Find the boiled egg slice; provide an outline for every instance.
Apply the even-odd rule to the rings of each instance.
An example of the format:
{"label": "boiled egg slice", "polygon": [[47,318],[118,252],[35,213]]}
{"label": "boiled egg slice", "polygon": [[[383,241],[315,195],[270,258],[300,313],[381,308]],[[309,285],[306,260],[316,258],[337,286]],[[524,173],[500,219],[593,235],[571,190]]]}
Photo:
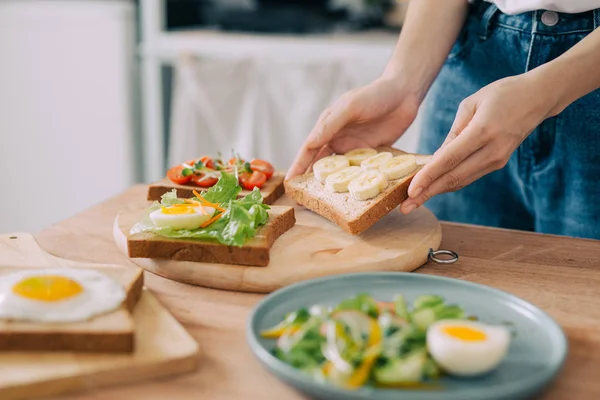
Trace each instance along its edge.
{"label": "boiled egg slice", "polygon": [[505,357],[510,343],[510,332],[504,327],[487,325],[482,323],[462,320],[442,320],[431,325],[427,332],[427,344],[428,350],[435,362],[449,374],[468,377],[484,374],[491,371],[497,367]]}
{"label": "boiled egg slice", "polygon": [[149,216],[154,225],[163,228],[171,228],[177,230],[186,229],[191,230],[200,228],[202,224],[209,220],[214,215],[215,209],[211,207],[203,206],[196,202],[177,204],[159,209],[152,212]]}

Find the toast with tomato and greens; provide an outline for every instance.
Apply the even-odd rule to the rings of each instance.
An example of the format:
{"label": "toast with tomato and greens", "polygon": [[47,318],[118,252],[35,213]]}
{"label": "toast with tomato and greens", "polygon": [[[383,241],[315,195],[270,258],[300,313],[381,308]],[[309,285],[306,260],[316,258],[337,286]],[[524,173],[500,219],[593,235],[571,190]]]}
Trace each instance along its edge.
{"label": "toast with tomato and greens", "polygon": [[270,258],[270,249],[277,238],[293,227],[295,220],[293,207],[283,206],[271,206],[264,204],[263,196],[257,187],[243,197],[238,197],[242,191],[238,179],[233,174],[223,171],[215,185],[200,193],[192,188],[192,198],[181,198],[176,188],[161,196],[161,200],[153,203],[143,218],[131,230],[127,242],[129,258],[157,258],[197,262],[264,266],[268,265]]}
{"label": "toast with tomato and greens", "polygon": [[255,159],[248,162],[237,154],[226,160],[221,157],[205,156],[182,163],[169,169],[165,178],[158,182],[151,184],[148,190],[147,199],[151,201],[159,201],[162,195],[176,188],[179,198],[190,198],[194,196],[193,191],[214,187],[222,173],[234,174],[242,188],[238,196],[243,198],[256,188],[259,189],[265,204],[272,204],[284,194],[283,180],[285,175],[285,171],[277,171],[272,164],[265,160]]}

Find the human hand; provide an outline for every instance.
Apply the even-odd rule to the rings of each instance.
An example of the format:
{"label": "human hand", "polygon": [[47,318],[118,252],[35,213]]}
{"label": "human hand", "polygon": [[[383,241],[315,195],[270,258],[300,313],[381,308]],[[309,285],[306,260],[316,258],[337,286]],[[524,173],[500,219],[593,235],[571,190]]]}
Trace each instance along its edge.
{"label": "human hand", "polygon": [[401,212],[408,214],[434,196],[443,193],[459,190],[485,175],[505,166],[513,152],[538,125],[547,118],[556,114],[555,109],[558,102],[557,96],[547,91],[548,86],[534,74],[526,74],[499,80],[485,87],[466,99],[460,104],[455,120],[445,141],[422,170],[413,178],[408,191],[409,198],[401,206]]}
{"label": "human hand", "polygon": [[410,92],[400,79],[381,78],[368,85],[351,91],[342,96],[339,100],[322,113],[312,131],[298,153],[294,162],[288,172],[286,179],[305,173],[310,166],[319,159],[334,153],[344,153],[357,148],[366,147],[374,147],[393,144],[404,132],[415,119],[420,101],[417,95]]}

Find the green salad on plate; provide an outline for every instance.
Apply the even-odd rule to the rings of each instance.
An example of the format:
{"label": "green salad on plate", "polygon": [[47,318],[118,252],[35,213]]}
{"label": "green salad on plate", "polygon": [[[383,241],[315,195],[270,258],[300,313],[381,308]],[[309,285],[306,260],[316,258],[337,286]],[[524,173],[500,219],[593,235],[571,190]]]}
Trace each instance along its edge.
{"label": "green salad on plate", "polygon": [[432,388],[437,385],[436,381],[445,374],[464,376],[474,376],[486,373],[497,367],[507,353],[510,336],[506,327],[491,326],[478,322],[476,317],[467,316],[466,312],[459,306],[446,303],[442,297],[434,295],[423,295],[415,299],[410,307],[402,295],[398,295],[390,302],[377,301],[365,293],[346,299],[331,307],[315,306],[299,309],[286,315],[280,323],[260,333],[263,338],[276,340],[272,353],[276,358],[322,382],[327,382],[349,389],[355,389],[367,385],[382,387],[416,387]]}

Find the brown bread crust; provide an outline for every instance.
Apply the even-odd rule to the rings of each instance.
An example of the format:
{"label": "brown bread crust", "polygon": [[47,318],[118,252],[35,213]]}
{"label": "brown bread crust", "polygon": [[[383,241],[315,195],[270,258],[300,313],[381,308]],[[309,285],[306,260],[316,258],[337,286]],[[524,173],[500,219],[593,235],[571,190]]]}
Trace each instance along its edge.
{"label": "brown bread crust", "polygon": [[236,246],[227,246],[217,242],[188,239],[174,239],[162,237],[149,232],[139,233],[128,237],[128,255],[132,258],[163,258],[182,261],[258,266],[267,266],[270,260],[270,250],[275,240],[285,232],[293,227],[295,223],[294,208],[286,206],[271,206],[269,213],[269,220],[266,225],[259,229],[256,236],[240,247]]}

